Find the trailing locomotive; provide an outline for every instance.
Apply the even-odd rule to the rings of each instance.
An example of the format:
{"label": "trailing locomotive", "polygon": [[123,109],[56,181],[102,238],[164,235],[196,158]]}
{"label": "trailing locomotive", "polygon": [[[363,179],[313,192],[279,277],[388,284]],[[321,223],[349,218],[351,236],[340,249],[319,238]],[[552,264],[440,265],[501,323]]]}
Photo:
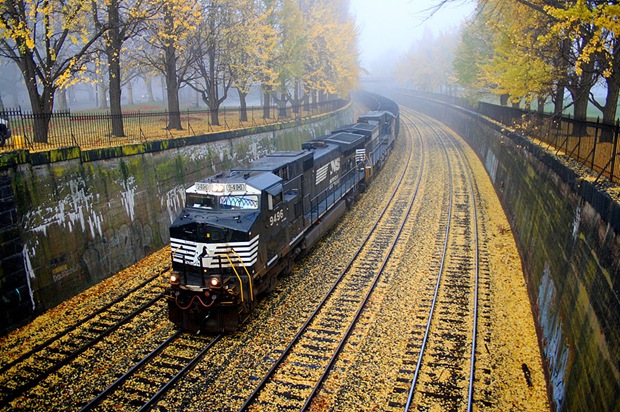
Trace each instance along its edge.
{"label": "trailing locomotive", "polygon": [[299,151],[277,152],[256,160],[247,168],[235,169],[206,178],[186,189],[186,206],[171,226],[172,270],[169,287],[166,292],[170,320],[185,330],[206,333],[236,330],[257,304],[258,296],[273,289],[279,274],[291,270],[295,258],[316,243],[324,233],[334,225],[358,193],[362,192],[377,170],[384,164],[397,136],[399,122],[398,105],[386,99],[393,111],[374,111],[360,117],[358,123],[342,127],[325,136],[304,143]]}

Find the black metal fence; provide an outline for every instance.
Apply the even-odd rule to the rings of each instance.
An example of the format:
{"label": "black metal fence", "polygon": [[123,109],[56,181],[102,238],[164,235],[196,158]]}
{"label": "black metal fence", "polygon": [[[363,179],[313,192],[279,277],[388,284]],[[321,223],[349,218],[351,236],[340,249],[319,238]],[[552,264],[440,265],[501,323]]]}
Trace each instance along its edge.
{"label": "black metal fence", "polygon": [[[127,111],[122,114],[124,136],[114,136],[112,132],[113,116],[109,113],[83,113],[57,112],[50,114],[38,115],[18,109],[0,111],[0,118],[7,120],[12,133],[12,137],[1,143],[0,153],[20,149],[37,151],[76,146],[85,149],[123,145],[147,141],[192,136],[230,130],[266,125],[310,117],[334,111],[347,105],[347,100],[338,99],[317,103],[288,107],[284,110],[275,106],[269,108],[269,116],[265,117],[264,107],[248,107],[246,111],[247,119],[241,121],[241,109],[224,107],[217,110],[218,124],[213,123],[213,111],[190,109],[175,114],[181,118],[181,130],[169,128],[171,113],[166,111]],[[50,120],[46,139],[35,138],[37,120],[49,116]]]}
{"label": "black metal fence", "polygon": [[620,129],[620,124],[603,124],[598,118],[594,121],[578,121],[566,116],[555,116],[548,114],[511,107],[507,107],[480,102],[478,106],[478,112],[483,115],[512,128],[542,145],[555,154],[566,156],[593,170],[597,174],[596,181],[602,176],[609,178],[612,182],[620,180],[620,166],[617,161],[618,151],[618,137]]}
{"label": "black metal fence", "polygon": [[604,124],[599,120],[577,121],[568,116],[561,116],[513,107],[480,102],[473,104],[459,97],[438,94],[420,93],[413,93],[422,97],[430,98],[469,109],[506,126],[531,139],[553,153],[558,156],[565,156],[580,163],[581,167],[586,167],[595,172],[597,182],[603,175],[613,182],[620,182],[620,165],[616,158],[620,155],[618,145],[618,137],[620,130],[620,122],[612,125]]}

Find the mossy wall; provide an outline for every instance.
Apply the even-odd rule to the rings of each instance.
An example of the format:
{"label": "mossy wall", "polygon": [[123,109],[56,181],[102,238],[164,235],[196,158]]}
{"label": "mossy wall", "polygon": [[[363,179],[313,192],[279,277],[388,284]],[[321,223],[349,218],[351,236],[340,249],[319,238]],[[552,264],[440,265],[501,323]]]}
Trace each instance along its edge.
{"label": "mossy wall", "polygon": [[[0,320],[0,330],[6,332],[34,314],[44,311],[132,264],[169,243],[168,228],[184,204],[185,188],[200,179],[222,170],[247,163],[275,150],[298,150],[304,141],[325,134],[344,124],[354,122],[352,105],[331,114],[289,123],[185,138],[85,151],[73,148],[31,154],[23,150],[0,156],[0,216],[3,220],[3,228],[0,232],[0,293],[3,316]],[[18,305],[29,309],[8,313]]]}
{"label": "mossy wall", "polygon": [[519,248],[533,310],[535,314],[541,351],[545,360],[550,401],[557,411],[620,411],[620,238],[620,206],[593,184],[580,178],[574,171],[560,163],[557,159],[521,136],[507,132],[499,126],[472,113],[435,101],[401,95],[395,100],[437,118],[461,135],[477,153],[487,170],[508,217]]}

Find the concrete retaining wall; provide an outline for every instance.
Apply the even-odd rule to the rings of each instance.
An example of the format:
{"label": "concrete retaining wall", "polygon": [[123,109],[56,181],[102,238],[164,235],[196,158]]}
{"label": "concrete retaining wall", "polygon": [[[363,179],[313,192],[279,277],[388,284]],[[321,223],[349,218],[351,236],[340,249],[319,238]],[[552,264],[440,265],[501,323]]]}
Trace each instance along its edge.
{"label": "concrete retaining wall", "polygon": [[5,332],[38,313],[52,307],[168,244],[169,238],[168,228],[184,203],[184,189],[197,180],[233,166],[244,164],[274,150],[298,150],[302,142],[353,121],[353,108],[349,106],[336,113],[298,122],[206,135],[88,151],[72,148],[40,153],[14,152],[0,156],[0,217],[2,221],[0,232],[0,331]]}
{"label": "concrete retaining wall", "polygon": [[505,132],[501,127],[471,113],[439,102],[414,98],[400,94],[395,101],[437,118],[461,135],[477,153],[486,168],[506,212],[519,248],[531,302],[535,313],[541,351],[545,359],[550,400],[557,411],[620,411],[620,238],[620,206],[605,193],[550,155],[521,136]]}

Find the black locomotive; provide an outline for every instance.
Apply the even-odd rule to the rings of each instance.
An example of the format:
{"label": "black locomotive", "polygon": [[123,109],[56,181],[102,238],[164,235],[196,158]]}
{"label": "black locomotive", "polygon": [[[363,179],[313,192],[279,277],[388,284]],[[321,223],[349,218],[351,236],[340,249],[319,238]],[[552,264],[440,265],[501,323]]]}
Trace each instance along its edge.
{"label": "black locomotive", "polygon": [[358,123],[342,127],[328,135],[304,143],[299,151],[276,152],[255,161],[247,168],[230,170],[197,182],[186,190],[186,206],[170,228],[172,255],[172,273],[166,294],[169,307],[169,318],[181,328],[194,332],[234,331],[258,303],[257,296],[275,287],[278,275],[291,269],[295,258],[313,245],[342,215],[358,193],[362,192],[386,159],[398,134],[399,122],[398,106],[390,100],[379,98],[386,110],[372,111],[360,117]]}

